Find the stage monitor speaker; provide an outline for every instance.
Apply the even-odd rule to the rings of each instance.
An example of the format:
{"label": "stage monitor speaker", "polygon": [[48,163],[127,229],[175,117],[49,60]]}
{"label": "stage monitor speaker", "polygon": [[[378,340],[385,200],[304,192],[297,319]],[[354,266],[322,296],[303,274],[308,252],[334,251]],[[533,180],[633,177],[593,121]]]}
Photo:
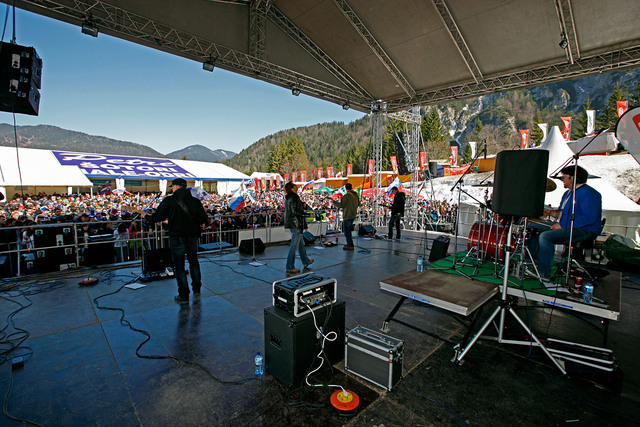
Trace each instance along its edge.
{"label": "stage monitor speaker", "polygon": [[434,262],[446,257],[447,255],[449,245],[450,241],[450,238],[446,236],[440,236],[433,242],[429,256],[429,262]]}
{"label": "stage monitor speaker", "polygon": [[549,155],[549,151],[541,149],[530,149],[526,150],[509,150],[498,153],[496,162],[492,208],[493,212],[503,215],[510,215],[522,217],[537,217],[543,214]]}
{"label": "stage monitor speaker", "polygon": [[[322,338],[318,336],[311,311],[297,318],[286,311],[273,306],[264,309],[264,334],[265,362],[266,370],[283,383],[289,386],[299,385],[304,379],[312,364],[315,369],[318,365],[320,360],[315,356],[319,353],[322,343]],[[344,358],[345,344],[345,301],[337,301],[333,305],[320,308],[314,311],[315,321],[318,325],[325,325],[325,333],[336,332],[337,336],[334,341],[326,341],[324,351],[329,362],[325,360],[321,370],[328,369],[330,365],[340,362]]]}
{"label": "stage monitor speaker", "polygon": [[431,177],[432,178],[436,178],[438,174],[438,163],[435,161],[430,161],[429,164],[429,173]]}
{"label": "stage monitor speaker", "polygon": [[316,238],[313,234],[307,231],[306,231],[302,233],[302,235],[304,242],[305,246],[307,246],[312,244],[315,242]]}
{"label": "stage monitor speaker", "polygon": [[143,274],[146,274],[160,272],[164,272],[167,267],[173,268],[174,266],[170,248],[163,248],[159,249],[149,249],[144,251],[143,264]]}
{"label": "stage monitor speaker", "polygon": [[253,255],[253,245],[255,245],[255,252],[256,254],[265,252],[265,246],[260,238],[255,238],[253,239],[246,239],[241,241],[238,249],[240,253],[244,254]]}
{"label": "stage monitor speaker", "polygon": [[359,229],[359,235],[362,236],[375,236],[376,232],[376,229],[371,225],[361,225]]}

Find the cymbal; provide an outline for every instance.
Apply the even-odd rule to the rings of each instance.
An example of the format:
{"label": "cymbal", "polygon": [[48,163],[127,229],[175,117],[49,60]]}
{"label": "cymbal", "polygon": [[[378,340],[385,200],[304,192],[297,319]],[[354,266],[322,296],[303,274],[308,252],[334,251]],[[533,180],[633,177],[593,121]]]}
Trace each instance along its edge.
{"label": "cymbal", "polygon": [[471,186],[473,187],[493,187],[493,183],[489,182],[486,183],[479,184],[475,184]]}
{"label": "cymbal", "polygon": [[554,191],[557,187],[556,183],[550,179],[548,178],[547,177],[545,192],[549,192]]}

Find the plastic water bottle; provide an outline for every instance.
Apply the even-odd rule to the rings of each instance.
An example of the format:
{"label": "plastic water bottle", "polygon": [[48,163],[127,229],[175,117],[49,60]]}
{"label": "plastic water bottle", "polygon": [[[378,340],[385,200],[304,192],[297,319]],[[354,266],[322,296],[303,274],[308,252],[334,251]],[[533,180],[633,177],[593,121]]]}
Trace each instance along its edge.
{"label": "plastic water bottle", "polygon": [[584,303],[591,304],[592,302],[593,296],[593,292],[594,288],[592,282],[588,282],[584,285],[584,289],[583,298]]}
{"label": "plastic water bottle", "polygon": [[423,272],[423,260],[422,256],[419,256],[417,262],[417,272],[419,273]]}
{"label": "plastic water bottle", "polygon": [[255,365],[255,375],[258,376],[262,376],[264,373],[264,359],[260,352],[257,352],[257,353],[254,359]]}

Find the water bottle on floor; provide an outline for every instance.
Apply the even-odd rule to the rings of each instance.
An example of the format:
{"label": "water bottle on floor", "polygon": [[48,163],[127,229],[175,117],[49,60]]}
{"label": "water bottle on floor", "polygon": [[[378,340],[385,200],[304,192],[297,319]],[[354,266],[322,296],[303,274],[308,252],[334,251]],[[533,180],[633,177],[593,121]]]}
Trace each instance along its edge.
{"label": "water bottle on floor", "polygon": [[417,272],[419,273],[423,272],[423,260],[422,256],[419,256],[417,262]]}
{"label": "water bottle on floor", "polygon": [[584,303],[591,304],[592,302],[593,296],[593,292],[594,288],[592,282],[588,282],[584,285],[584,289],[583,298]]}
{"label": "water bottle on floor", "polygon": [[257,352],[257,353],[254,359],[255,365],[255,375],[258,376],[262,376],[264,373],[264,359],[260,352]]}

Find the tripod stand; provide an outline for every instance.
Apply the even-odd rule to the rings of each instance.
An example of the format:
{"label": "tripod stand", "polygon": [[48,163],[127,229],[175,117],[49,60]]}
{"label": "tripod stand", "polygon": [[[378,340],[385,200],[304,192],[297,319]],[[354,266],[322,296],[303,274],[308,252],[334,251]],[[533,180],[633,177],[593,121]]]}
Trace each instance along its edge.
{"label": "tripod stand", "polygon": [[506,312],[509,312],[513,317],[528,334],[538,347],[540,347],[558,369],[564,374],[566,374],[566,370],[524,322],[513,310],[517,298],[508,295],[509,273],[513,218],[510,218],[507,236],[507,244],[505,250],[505,264],[501,298],[499,305],[468,344],[460,351],[460,345],[456,345],[455,352],[454,361],[461,364],[464,357],[482,335],[487,328],[495,319],[500,314],[500,320],[498,330],[497,343],[533,345],[532,341],[510,340],[504,339],[503,335]]}
{"label": "tripod stand", "polygon": [[266,263],[257,260],[255,256],[255,226],[253,222],[254,216],[254,208],[252,204],[251,211],[251,217],[252,241],[252,259],[249,261],[242,261],[238,262],[238,265],[252,265],[256,267],[266,265]]}

